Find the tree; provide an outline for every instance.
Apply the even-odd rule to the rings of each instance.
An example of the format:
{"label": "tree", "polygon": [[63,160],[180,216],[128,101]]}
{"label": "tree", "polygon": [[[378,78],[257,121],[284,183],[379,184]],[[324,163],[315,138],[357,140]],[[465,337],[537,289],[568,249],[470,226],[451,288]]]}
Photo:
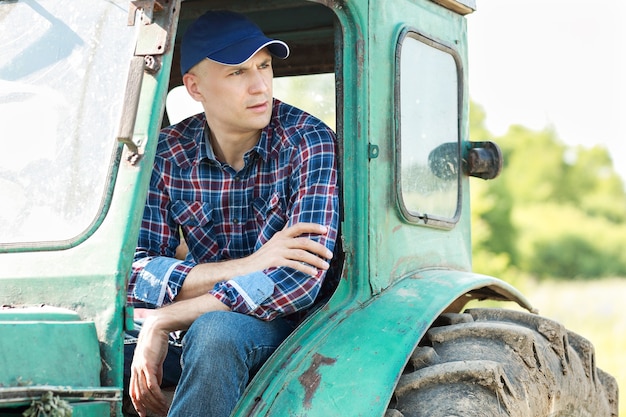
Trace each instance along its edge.
{"label": "tree", "polygon": [[[488,274],[501,273],[503,278],[518,271],[527,272],[539,277],[588,278],[607,276],[626,276],[626,252],[622,250],[626,245],[626,194],[623,183],[615,171],[608,151],[602,147],[568,147],[561,142],[552,128],[534,131],[522,126],[512,126],[504,136],[493,139],[502,149],[504,160],[503,172],[499,178],[485,182],[481,180],[472,182],[472,206],[474,262],[475,270]],[[470,114],[470,136],[474,140],[491,139],[492,135],[484,128],[485,112],[472,102]]]}
{"label": "tree", "polygon": [[[516,256],[515,241],[517,233],[511,221],[512,199],[507,188],[496,180],[487,182],[483,180],[471,178],[472,200],[472,238],[474,258],[474,269],[485,274],[497,276],[508,273]],[[485,127],[485,111],[475,103],[471,103],[470,122],[470,138],[475,141],[492,140],[492,136]]]}

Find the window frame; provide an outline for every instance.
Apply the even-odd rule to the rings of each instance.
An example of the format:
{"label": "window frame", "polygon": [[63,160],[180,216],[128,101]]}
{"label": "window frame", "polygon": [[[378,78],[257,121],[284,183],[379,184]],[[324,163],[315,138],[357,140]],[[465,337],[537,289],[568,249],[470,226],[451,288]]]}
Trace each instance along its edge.
{"label": "window frame", "polygon": [[[395,192],[398,208],[403,218],[409,223],[443,229],[452,229],[460,221],[462,204],[462,149],[461,144],[463,140],[462,131],[464,93],[464,76],[461,58],[458,52],[452,47],[441,41],[427,35],[412,26],[402,30],[398,38],[395,56],[394,99],[395,134],[396,158],[395,168],[396,186]],[[402,186],[402,157],[401,86],[401,69],[402,49],[406,38],[411,38],[423,43],[428,46],[449,54],[454,60],[457,78],[457,111],[456,130],[457,134],[456,147],[456,164],[457,202],[454,216],[449,218],[429,213],[419,213],[410,209],[405,203]]]}

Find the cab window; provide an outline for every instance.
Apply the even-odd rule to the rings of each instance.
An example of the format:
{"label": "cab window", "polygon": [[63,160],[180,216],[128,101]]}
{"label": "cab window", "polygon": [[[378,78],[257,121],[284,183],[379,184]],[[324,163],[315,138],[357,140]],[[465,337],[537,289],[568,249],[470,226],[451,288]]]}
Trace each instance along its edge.
{"label": "cab window", "polygon": [[[45,0],[40,2],[0,2],[0,122],[0,199],[2,206],[0,213],[0,251],[10,247],[19,250],[30,247],[55,248],[70,246],[95,229],[93,225],[104,215],[109,198],[108,183],[118,162],[116,134],[121,117],[129,63],[136,41],[136,31],[128,23],[128,2],[120,0],[102,1],[86,0],[78,4]],[[24,22],[31,22],[26,31]]]}
{"label": "cab window", "polygon": [[407,32],[400,43],[398,54],[399,87],[396,92],[399,112],[398,151],[398,194],[403,213],[409,221],[451,227],[456,222],[459,213],[460,177],[460,145],[459,124],[460,86],[457,60],[453,51],[414,32]]}

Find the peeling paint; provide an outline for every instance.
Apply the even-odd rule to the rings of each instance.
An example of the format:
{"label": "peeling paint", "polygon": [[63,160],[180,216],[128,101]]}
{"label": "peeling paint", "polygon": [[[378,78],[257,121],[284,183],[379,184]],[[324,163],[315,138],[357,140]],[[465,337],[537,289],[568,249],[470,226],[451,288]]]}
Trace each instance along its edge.
{"label": "peeling paint", "polygon": [[315,353],[313,356],[313,360],[310,366],[298,379],[305,391],[304,405],[306,409],[310,409],[312,399],[320,384],[321,378],[318,368],[323,365],[333,365],[336,361],[336,359],[328,357]]}

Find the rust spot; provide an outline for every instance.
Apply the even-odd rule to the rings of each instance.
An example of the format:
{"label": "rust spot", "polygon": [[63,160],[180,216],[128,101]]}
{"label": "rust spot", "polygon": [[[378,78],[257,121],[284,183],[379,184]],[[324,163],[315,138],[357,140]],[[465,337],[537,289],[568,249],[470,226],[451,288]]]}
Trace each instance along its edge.
{"label": "rust spot", "polygon": [[317,353],[313,354],[313,360],[310,366],[298,379],[305,391],[304,407],[308,409],[310,408],[312,399],[320,384],[321,376],[318,371],[318,368],[323,365],[333,365],[336,361],[336,359],[323,356]]}

